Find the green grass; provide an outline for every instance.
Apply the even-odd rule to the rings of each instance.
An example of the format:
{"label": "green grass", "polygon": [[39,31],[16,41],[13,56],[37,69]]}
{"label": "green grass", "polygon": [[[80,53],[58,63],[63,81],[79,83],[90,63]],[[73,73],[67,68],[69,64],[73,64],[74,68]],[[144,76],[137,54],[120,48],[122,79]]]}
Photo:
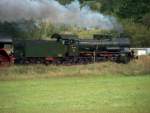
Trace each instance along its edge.
{"label": "green grass", "polygon": [[19,80],[4,81],[0,81],[0,113],[150,113],[150,75],[144,76],[104,76],[106,77],[98,76],[94,76],[74,77],[52,77],[47,79]]}

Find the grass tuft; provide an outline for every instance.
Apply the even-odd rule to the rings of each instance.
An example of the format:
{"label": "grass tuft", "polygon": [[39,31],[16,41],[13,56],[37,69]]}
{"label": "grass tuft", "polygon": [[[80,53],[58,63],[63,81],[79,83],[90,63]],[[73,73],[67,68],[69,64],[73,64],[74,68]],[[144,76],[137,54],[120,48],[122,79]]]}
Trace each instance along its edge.
{"label": "grass tuft", "polygon": [[150,57],[146,56],[148,57],[141,57],[137,60],[135,60],[131,62],[128,64],[119,64],[111,62],[104,62],[92,64],[84,65],[65,66],[59,66],[51,65],[47,66],[43,65],[24,65],[16,66],[16,65],[8,67],[2,68],[0,70],[0,80],[4,80],[23,79],[28,79],[41,78],[56,77],[75,76],[83,76],[94,75],[98,76],[111,75],[123,75],[128,76],[133,75],[131,76],[142,75],[149,75],[150,73]]}

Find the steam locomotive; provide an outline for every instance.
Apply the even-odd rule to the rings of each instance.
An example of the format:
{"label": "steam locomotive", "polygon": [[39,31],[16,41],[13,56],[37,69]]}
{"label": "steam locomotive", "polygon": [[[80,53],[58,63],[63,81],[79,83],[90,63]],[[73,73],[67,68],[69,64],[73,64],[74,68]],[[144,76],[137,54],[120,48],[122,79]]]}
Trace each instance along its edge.
{"label": "steam locomotive", "polygon": [[9,63],[13,62],[16,64],[45,64],[85,64],[94,62],[107,61],[112,61],[120,63],[127,63],[134,58],[134,52],[130,50],[130,41],[129,39],[125,37],[121,37],[113,38],[111,36],[107,35],[95,35],[94,34],[93,39],[81,39],[77,37],[79,36],[73,35],[69,35],[53,34],[51,38],[51,40],[13,40],[12,42],[13,48],[13,52],[11,55],[7,55],[7,54],[3,48],[0,49],[0,61],[1,65],[4,62],[9,62]]}

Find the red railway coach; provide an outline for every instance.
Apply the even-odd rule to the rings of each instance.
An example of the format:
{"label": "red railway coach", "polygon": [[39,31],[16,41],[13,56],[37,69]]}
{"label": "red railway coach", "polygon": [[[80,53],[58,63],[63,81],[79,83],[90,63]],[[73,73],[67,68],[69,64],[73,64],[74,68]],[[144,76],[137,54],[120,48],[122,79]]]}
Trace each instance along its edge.
{"label": "red railway coach", "polygon": [[13,56],[8,55],[8,54],[5,49],[0,49],[0,65],[7,65],[13,63],[14,59]]}
{"label": "red railway coach", "polygon": [[14,58],[10,55],[11,51],[12,47],[11,49],[12,45],[12,38],[8,36],[6,36],[0,35],[0,66],[7,65],[8,65],[14,62]]}

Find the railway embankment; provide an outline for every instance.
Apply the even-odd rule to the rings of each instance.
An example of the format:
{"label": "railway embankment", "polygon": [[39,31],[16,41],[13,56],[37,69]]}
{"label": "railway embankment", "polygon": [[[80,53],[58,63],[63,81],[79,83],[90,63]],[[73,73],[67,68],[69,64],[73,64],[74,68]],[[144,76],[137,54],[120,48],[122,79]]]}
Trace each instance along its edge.
{"label": "railway embankment", "polygon": [[7,67],[0,68],[0,80],[4,80],[29,79],[41,79],[53,77],[68,77],[68,76],[72,77],[81,76],[85,77],[90,76],[139,76],[150,75],[150,57],[148,56],[144,56],[146,57],[141,57],[139,58],[140,59],[134,60],[128,64],[121,64],[109,62],[102,62],[93,64],[79,65],[71,65],[67,66],[61,65],[51,65],[47,66],[43,65],[14,65]]}

